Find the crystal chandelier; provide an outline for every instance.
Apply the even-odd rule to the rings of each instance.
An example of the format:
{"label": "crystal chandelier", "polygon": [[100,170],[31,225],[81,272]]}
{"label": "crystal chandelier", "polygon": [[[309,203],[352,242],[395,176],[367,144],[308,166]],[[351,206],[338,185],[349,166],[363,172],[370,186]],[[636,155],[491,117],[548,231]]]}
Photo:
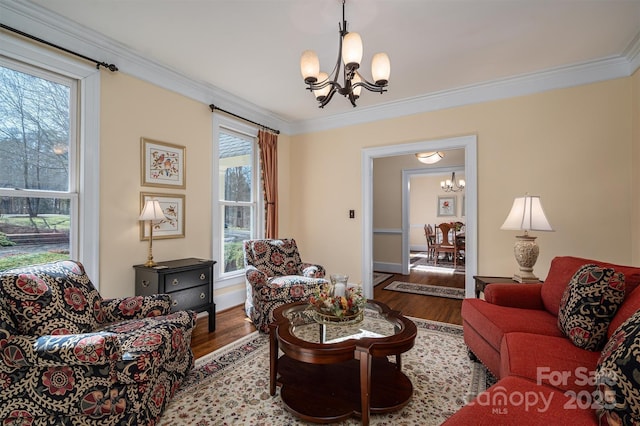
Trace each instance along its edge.
{"label": "crystal chandelier", "polygon": [[[390,62],[387,53],[378,53],[373,56],[372,63],[372,75],[374,83],[369,82],[358,72],[363,52],[362,40],[358,33],[347,31],[347,23],[345,19],[345,0],[343,0],[342,9],[343,18],[339,28],[340,40],[338,58],[332,73],[334,79],[330,79],[329,74],[320,71],[319,60],[317,54],[311,50],[304,51],[301,58],[301,72],[308,90],[312,91],[321,108],[328,104],[336,92],[348,98],[354,107],[363,87],[369,91],[381,93],[386,92],[390,73]],[[343,83],[339,84],[338,79],[341,73],[342,63],[344,63],[344,69],[342,73]]]}
{"label": "crystal chandelier", "polygon": [[455,172],[452,172],[451,179],[447,179],[441,182],[441,189],[447,192],[458,192],[463,190],[465,186],[465,182],[463,178],[456,182],[455,176]]}

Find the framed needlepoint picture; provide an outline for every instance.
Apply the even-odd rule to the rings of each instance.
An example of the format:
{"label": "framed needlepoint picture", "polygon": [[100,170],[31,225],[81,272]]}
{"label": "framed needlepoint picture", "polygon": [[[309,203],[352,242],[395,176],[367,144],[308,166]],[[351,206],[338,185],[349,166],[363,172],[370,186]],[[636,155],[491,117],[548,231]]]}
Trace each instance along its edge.
{"label": "framed needlepoint picture", "polygon": [[442,216],[456,216],[456,196],[438,196],[438,205],[437,216],[441,217]]}
{"label": "framed needlepoint picture", "polygon": [[185,154],[186,148],[183,146],[167,143],[144,138],[141,138],[141,149],[142,167],[141,184],[144,186],[150,186],[182,189],[186,188],[186,169]]}
{"label": "framed needlepoint picture", "polygon": [[[147,200],[154,199],[158,201],[164,214],[166,219],[153,222],[153,239],[185,238],[185,196],[180,194],[141,193],[140,196],[141,211]],[[149,240],[149,231],[148,226],[145,226],[145,221],[140,221],[140,240]]]}

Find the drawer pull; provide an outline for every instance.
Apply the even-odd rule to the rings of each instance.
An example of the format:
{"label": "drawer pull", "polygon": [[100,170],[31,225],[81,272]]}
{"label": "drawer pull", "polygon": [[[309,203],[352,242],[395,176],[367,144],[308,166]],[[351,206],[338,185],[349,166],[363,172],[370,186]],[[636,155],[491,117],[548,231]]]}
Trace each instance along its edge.
{"label": "drawer pull", "polygon": [[148,280],[142,280],[142,287],[146,288],[150,286],[150,281]]}
{"label": "drawer pull", "polygon": [[201,273],[200,276],[200,280],[205,280],[206,276],[204,273]]}
{"label": "drawer pull", "polygon": [[206,296],[205,293],[201,293],[200,295],[200,299],[205,299]]}
{"label": "drawer pull", "polygon": [[172,306],[176,306],[178,305],[178,301],[177,300],[173,300],[172,305]]}
{"label": "drawer pull", "polygon": [[174,286],[178,285],[179,284],[179,280],[176,278],[174,279],[173,279],[171,284]]}

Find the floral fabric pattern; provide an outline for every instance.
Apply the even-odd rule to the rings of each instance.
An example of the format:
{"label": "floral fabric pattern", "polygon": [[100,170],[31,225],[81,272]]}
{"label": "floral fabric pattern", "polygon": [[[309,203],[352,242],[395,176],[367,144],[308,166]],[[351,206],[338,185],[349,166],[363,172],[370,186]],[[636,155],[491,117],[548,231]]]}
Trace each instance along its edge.
{"label": "floral fabric pattern", "polygon": [[155,425],[169,400],[193,365],[193,355],[190,348],[191,335],[195,322],[195,313],[188,311],[170,313],[170,297],[165,295],[103,300],[88,278],[81,264],[72,260],[0,272],[0,420],[5,424],[38,425]]}
{"label": "floral fabric pattern", "polygon": [[268,326],[273,320],[273,311],[281,305],[295,301],[307,300],[317,285],[328,282],[324,279],[325,270],[322,266],[302,262],[295,239],[282,239],[278,240],[244,240],[244,254],[246,285],[247,293],[245,307],[247,315],[261,332],[269,332]]}
{"label": "floral fabric pattern", "polygon": [[578,347],[592,351],[600,350],[607,340],[607,330],[611,320],[624,299],[625,291],[625,282],[624,275],[610,268],[602,268],[596,265],[584,265],[574,274],[561,299],[558,317],[558,328]]}
{"label": "floral fabric pattern", "polygon": [[596,398],[600,405],[597,411],[600,426],[629,425],[640,424],[640,363],[637,356],[640,351],[640,310],[629,318],[616,330],[607,343],[601,354],[596,370]]}

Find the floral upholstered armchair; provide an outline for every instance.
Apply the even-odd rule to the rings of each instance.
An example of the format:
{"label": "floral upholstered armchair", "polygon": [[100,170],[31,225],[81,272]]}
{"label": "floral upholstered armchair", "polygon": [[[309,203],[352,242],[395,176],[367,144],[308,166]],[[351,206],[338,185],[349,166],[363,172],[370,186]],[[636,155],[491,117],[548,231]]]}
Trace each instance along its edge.
{"label": "floral upholstered armchair", "polygon": [[63,261],[0,272],[0,423],[5,424],[36,425],[154,425],[171,397],[193,365],[193,354],[190,348],[191,335],[195,322],[195,313],[186,311],[170,313],[170,299],[168,295],[141,296],[118,299],[102,299],[86,274],[82,264],[72,261]]}
{"label": "floral upholstered armchair", "polygon": [[308,299],[318,284],[328,282],[324,279],[325,270],[322,266],[302,262],[294,239],[259,239],[257,240],[244,240],[244,257],[247,295],[245,305],[245,312],[259,331],[269,332],[268,324],[273,321],[273,312],[277,307],[290,302]]}

